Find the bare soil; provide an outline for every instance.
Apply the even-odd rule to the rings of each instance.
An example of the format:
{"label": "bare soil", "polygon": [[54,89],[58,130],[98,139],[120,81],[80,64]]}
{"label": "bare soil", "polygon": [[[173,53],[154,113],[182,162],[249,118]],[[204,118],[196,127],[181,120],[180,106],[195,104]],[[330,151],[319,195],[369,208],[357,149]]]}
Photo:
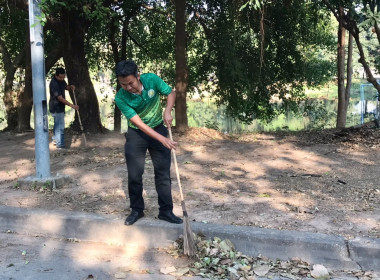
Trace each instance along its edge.
{"label": "bare soil", "polygon": [[[380,152],[380,130],[368,126],[359,128],[290,133],[290,132],[225,135],[213,130],[204,128],[192,128],[182,134],[174,132],[174,138],[179,144],[176,152],[189,215],[192,220],[207,223],[229,224],[333,234],[351,238],[360,236],[380,238],[380,182],[379,178]],[[124,135],[119,133],[87,134],[88,147],[83,147],[81,136],[68,132],[66,136],[69,149],[62,151],[50,144],[50,155],[51,173],[69,175],[72,181],[62,188],[51,190],[41,187],[19,185],[17,179],[35,175],[34,133],[0,133],[0,205],[32,208],[55,209],[92,212],[123,218],[129,213],[129,205],[127,187],[127,172],[124,156]],[[158,212],[157,195],[155,189],[152,162],[147,155],[144,179],[146,216],[156,219]],[[174,212],[182,217],[179,192],[173,164],[172,172]]]}

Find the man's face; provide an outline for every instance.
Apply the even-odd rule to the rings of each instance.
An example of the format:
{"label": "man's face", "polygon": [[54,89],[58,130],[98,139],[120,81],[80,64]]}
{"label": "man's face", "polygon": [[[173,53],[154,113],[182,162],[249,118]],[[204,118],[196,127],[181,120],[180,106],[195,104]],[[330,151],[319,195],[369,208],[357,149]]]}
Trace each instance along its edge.
{"label": "man's face", "polygon": [[119,76],[118,79],[120,84],[123,89],[129,92],[134,93],[140,93],[141,86],[140,83],[139,78],[139,74],[137,77],[133,75],[129,75],[125,77],[123,77]]}
{"label": "man's face", "polygon": [[61,82],[64,81],[65,77],[65,74],[58,74],[60,75],[55,75],[56,79]]}

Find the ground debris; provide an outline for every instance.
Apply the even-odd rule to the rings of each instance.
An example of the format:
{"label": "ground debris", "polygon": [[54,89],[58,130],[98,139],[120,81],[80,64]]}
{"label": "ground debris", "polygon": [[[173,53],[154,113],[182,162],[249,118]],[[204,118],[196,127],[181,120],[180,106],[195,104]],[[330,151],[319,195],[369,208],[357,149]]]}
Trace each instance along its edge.
{"label": "ground debris", "polygon": [[[227,239],[223,240],[215,236],[212,240],[207,239],[203,236],[194,234],[194,240],[196,245],[197,251],[196,257],[193,258],[188,268],[172,268],[173,271],[178,270],[182,271],[181,275],[199,276],[210,279],[236,279],[243,280],[260,279],[260,277],[265,277],[271,279],[279,276],[295,280],[306,279],[331,279],[331,277],[343,277],[342,279],[353,277],[362,280],[368,279],[369,280],[379,279],[377,274],[370,271],[328,271],[325,266],[318,264],[313,265],[296,257],[288,260],[273,260],[261,255],[254,257],[248,256],[237,250],[232,242]],[[183,255],[183,237],[181,236],[166,251],[173,256]],[[177,253],[172,252],[177,249]]]}

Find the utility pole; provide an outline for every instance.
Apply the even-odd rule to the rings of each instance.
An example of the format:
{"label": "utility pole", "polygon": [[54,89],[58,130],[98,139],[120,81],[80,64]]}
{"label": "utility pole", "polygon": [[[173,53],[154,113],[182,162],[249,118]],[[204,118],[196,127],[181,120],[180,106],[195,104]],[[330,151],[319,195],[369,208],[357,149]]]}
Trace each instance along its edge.
{"label": "utility pole", "polygon": [[51,177],[50,170],[49,138],[48,129],[48,118],[46,94],[45,77],[44,49],[43,30],[39,18],[41,18],[41,10],[39,6],[39,0],[28,0],[29,8],[29,17],[30,39],[31,52],[32,74],[32,83],[34,107],[34,119],[35,141],[36,177],[38,179],[43,179]]}

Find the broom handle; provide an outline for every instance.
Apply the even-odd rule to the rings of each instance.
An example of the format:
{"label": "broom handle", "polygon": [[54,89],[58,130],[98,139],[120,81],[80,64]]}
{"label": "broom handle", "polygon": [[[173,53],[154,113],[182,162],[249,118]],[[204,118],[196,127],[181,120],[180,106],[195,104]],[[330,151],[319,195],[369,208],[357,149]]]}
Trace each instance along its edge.
{"label": "broom handle", "polygon": [[[81,131],[84,139],[84,143],[85,147],[87,147],[87,143],[86,136],[85,136],[81,120],[79,110],[76,110],[77,114],[78,114],[78,118],[80,126]],[[73,90],[74,102],[76,106],[77,104],[75,92],[75,90]]]}
{"label": "broom handle", "polygon": [[[180,192],[181,200],[183,203],[184,199],[182,189],[179,173],[178,166],[177,162],[175,149],[172,149],[172,151],[174,162],[176,172],[177,180]],[[169,137],[172,142],[173,140],[172,134],[171,130],[171,128],[169,125],[168,127]]]}
{"label": "broom handle", "polygon": [[[79,110],[76,110],[77,114],[78,114],[78,118],[81,130],[83,133],[83,128],[80,116]],[[75,94],[75,91],[73,89],[74,102],[76,106],[77,104],[76,98]]]}

